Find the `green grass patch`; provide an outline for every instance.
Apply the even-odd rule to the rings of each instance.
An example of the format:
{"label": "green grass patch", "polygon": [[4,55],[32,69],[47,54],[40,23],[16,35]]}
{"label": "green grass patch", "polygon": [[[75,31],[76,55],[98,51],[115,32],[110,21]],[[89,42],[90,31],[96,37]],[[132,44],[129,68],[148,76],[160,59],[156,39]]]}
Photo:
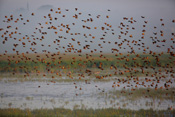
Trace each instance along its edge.
{"label": "green grass patch", "polygon": [[136,100],[142,98],[146,98],[144,97],[154,99],[166,100],[170,100],[175,101],[175,88],[163,89],[158,89],[156,90],[152,88],[138,88],[134,90],[130,89],[122,90],[115,90],[115,89],[111,91],[108,92],[108,97],[110,98],[121,97],[121,96],[125,97],[129,100]]}
{"label": "green grass patch", "polygon": [[175,115],[175,111],[171,110],[163,110],[155,111],[151,109],[149,110],[140,110],[134,111],[136,110],[118,109],[109,108],[105,109],[95,109],[97,110],[90,109],[82,110],[84,109],[79,109],[73,110],[60,108],[50,109],[40,109],[30,110],[28,109],[24,110],[16,109],[10,108],[12,109],[0,109],[0,116],[26,116],[30,117],[35,116],[37,117],[42,116],[57,116],[62,117],[66,116],[71,117],[77,117],[75,116],[82,117],[90,116],[93,117],[104,117],[111,116],[115,117],[124,116],[128,116],[128,117],[132,116],[141,117],[139,116],[146,117],[150,116],[148,117],[155,116],[153,117],[168,116],[173,116]]}

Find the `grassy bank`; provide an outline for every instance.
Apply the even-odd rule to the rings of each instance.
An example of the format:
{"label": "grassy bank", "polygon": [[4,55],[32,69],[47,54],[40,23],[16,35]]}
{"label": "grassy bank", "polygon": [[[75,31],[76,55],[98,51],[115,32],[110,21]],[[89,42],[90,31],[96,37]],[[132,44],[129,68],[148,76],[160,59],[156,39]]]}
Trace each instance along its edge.
{"label": "grassy bank", "polygon": [[151,109],[149,110],[138,110],[138,111],[123,109],[114,109],[110,108],[106,109],[99,109],[95,110],[91,109],[85,110],[80,109],[74,110],[58,108],[54,108],[56,109],[39,109],[33,110],[25,109],[27,110],[13,109],[0,109],[0,116],[34,116],[61,116],[59,117],[66,116],[73,116],[71,117],[80,116],[91,116],[96,117],[96,116],[100,117],[113,116],[129,116],[127,117],[134,116],[138,117],[142,116],[145,117],[149,117],[153,116],[156,117],[173,116],[175,115],[175,111],[171,110],[163,110],[155,111]]}
{"label": "grassy bank", "polygon": [[76,54],[60,55],[55,55],[49,54],[51,55],[40,54],[34,55],[36,54],[22,55],[16,55],[10,54],[12,55],[4,55],[0,56],[0,72],[23,72],[21,73],[27,72],[31,73],[32,72],[49,72],[51,71],[56,72],[63,71],[67,69],[76,71],[77,68],[86,69],[97,68],[101,70],[102,69],[110,68],[112,69],[117,68],[138,67],[174,67],[175,64],[173,60],[174,57],[173,57],[168,54],[153,55],[147,54],[130,54],[125,55],[109,54],[100,55],[96,54],[90,55],[84,55],[80,56]]}
{"label": "grassy bank", "polygon": [[[172,78],[175,67],[174,57],[168,54],[158,54],[116,54],[90,54],[92,55],[85,54],[80,56],[77,54],[66,54],[68,55],[61,54],[57,55],[57,54],[22,54],[16,55],[17,54],[0,55],[0,71],[1,77],[32,77],[32,75],[35,77],[58,77],[67,76],[71,78],[76,77],[74,76],[79,76],[83,77],[85,75],[95,77],[97,76],[98,79],[102,79],[106,77],[116,76],[125,77],[136,77],[145,76],[152,77],[159,76],[158,72],[166,71],[166,74],[171,74]],[[167,76],[162,76],[165,77]]]}
{"label": "grassy bank", "polygon": [[[120,90],[115,90],[115,89],[108,92],[107,97],[107,98],[111,98],[115,99],[117,98],[124,97],[128,99],[129,100],[136,100],[142,98],[149,98],[154,100],[158,99],[163,100],[170,100],[175,101],[174,94],[175,96],[175,88],[169,88],[168,90],[166,89],[160,89],[160,88],[156,90],[153,88],[130,88],[132,89]],[[100,93],[100,95],[105,95],[104,93]]]}

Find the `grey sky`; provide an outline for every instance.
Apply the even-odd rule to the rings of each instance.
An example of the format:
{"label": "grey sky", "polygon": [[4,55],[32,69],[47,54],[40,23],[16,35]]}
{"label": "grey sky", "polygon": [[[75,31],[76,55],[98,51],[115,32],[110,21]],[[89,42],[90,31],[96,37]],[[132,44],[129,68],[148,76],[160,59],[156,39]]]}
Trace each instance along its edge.
{"label": "grey sky", "polygon": [[[92,27],[95,25],[98,27],[104,26],[104,22],[110,23],[115,31],[115,36],[111,35],[111,32],[108,31],[105,37],[106,42],[110,41],[114,43],[116,41],[120,43],[123,40],[114,40],[120,35],[120,31],[118,28],[120,22],[124,22],[122,17],[128,17],[128,18],[132,17],[138,22],[129,26],[137,29],[134,31],[130,29],[127,36],[122,36],[122,39],[128,39],[129,41],[128,34],[134,34],[134,39],[129,40],[138,40],[141,36],[141,31],[143,28],[144,21],[148,21],[147,27],[145,28],[147,33],[146,32],[144,43],[146,43],[146,47],[149,46],[156,51],[161,51],[168,48],[172,45],[173,46],[170,40],[172,32],[175,32],[175,24],[172,24],[172,20],[175,19],[175,0],[0,0],[0,28],[6,28],[7,25],[11,25],[15,27],[19,27],[19,31],[22,32],[22,36],[18,35],[15,35],[16,38],[20,38],[26,35],[32,35],[34,31],[35,27],[39,26],[38,23],[42,23],[43,27],[46,20],[42,18],[45,14],[47,16],[50,11],[46,9],[47,10],[37,10],[44,5],[49,5],[53,6],[54,11],[59,7],[61,8],[62,14],[66,14],[66,18],[60,18],[58,22],[53,21],[53,25],[60,25],[61,22],[65,24],[70,24],[74,22],[76,23],[76,27],[72,27],[72,32],[81,32],[81,35],[85,33],[90,34],[90,33],[98,38],[102,37],[103,31],[83,30],[81,29],[83,24],[80,20],[90,18],[87,14],[91,14],[94,21],[93,23],[86,23],[85,25]],[[113,48],[117,48],[116,45],[112,44],[103,43],[97,39],[93,40],[95,43],[90,43],[91,38],[87,38],[88,42],[84,42],[83,36],[74,36],[76,35],[71,36],[61,32],[60,35],[64,36],[68,38],[67,40],[62,40],[59,46],[67,46],[69,42],[73,43],[80,50],[85,44],[91,44],[91,49],[97,48],[102,51],[109,52]],[[153,41],[150,41],[150,36],[154,36],[152,32],[160,32],[160,30],[163,30],[165,35],[163,38],[158,36],[160,40],[166,39],[167,41],[164,48],[163,46],[161,49],[155,47],[155,45],[150,45]],[[18,18],[19,14],[23,14],[25,20],[29,19],[31,21],[24,26],[22,24],[12,24],[14,23],[7,24],[3,23],[5,15],[9,16],[13,14],[14,18]],[[3,53],[6,49],[8,52],[12,52],[12,48],[8,48],[14,43],[19,43],[12,40],[8,42],[4,45],[2,45],[2,38],[0,38],[0,53]],[[46,34],[46,39],[42,42],[37,43],[49,44],[53,44],[52,42],[59,36],[55,35],[51,30],[47,36]],[[58,45],[52,45],[53,48],[49,48],[37,46],[35,47],[38,51],[45,49],[56,52],[54,48]],[[75,38],[82,43],[82,47],[77,46],[75,42],[70,42],[71,38]],[[73,14],[81,12],[82,14],[78,20],[73,19],[72,16]],[[27,48],[17,48],[21,51],[28,51],[31,45],[26,45]],[[163,23],[165,23],[165,27],[161,27],[160,18],[163,18]],[[105,48],[101,49],[97,46],[100,42]],[[94,18],[98,15],[101,15],[101,18],[97,20]],[[35,16],[31,17],[31,12],[35,12]],[[110,19],[105,19],[106,15],[109,15]],[[29,11],[27,11],[27,2],[29,5]],[[41,36],[38,32],[35,36],[39,37]],[[48,31],[47,26],[42,30]],[[155,26],[159,27],[155,30],[153,29],[154,25]],[[78,12],[75,12],[74,8],[78,8]],[[5,32],[1,30],[0,35],[1,35]],[[69,12],[66,12],[65,9],[69,9]],[[145,16],[145,19],[142,19],[141,16]],[[56,17],[56,15],[54,14],[51,16]],[[110,12],[106,11],[110,8]],[[49,42],[48,38],[52,38]],[[128,47],[124,44],[126,48]]]}

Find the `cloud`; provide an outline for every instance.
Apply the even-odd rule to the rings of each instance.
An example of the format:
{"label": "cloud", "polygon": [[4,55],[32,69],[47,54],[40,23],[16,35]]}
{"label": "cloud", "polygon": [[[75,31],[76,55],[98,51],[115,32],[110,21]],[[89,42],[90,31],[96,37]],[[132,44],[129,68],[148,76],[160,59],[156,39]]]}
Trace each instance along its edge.
{"label": "cloud", "polygon": [[52,8],[55,8],[51,5],[43,5],[39,7],[38,10],[48,10]]}

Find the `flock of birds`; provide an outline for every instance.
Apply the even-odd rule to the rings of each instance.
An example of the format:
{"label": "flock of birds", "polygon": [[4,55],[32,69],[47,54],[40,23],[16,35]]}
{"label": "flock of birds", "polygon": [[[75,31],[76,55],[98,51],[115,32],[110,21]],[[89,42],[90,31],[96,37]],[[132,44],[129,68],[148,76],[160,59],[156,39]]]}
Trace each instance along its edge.
{"label": "flock of birds", "polygon": [[[42,62],[47,65],[47,71],[53,74],[52,78],[56,78],[54,77],[61,74],[50,71],[51,63],[46,61],[45,58],[49,58],[51,60],[62,60],[61,52],[65,57],[67,53],[77,53],[80,58],[73,57],[69,59],[72,60],[71,64],[74,64],[75,60],[82,60],[80,56],[85,55],[86,59],[84,61],[85,65],[89,61],[92,63],[96,64],[93,59],[91,59],[94,53],[98,53],[99,57],[105,59],[107,62],[109,59],[103,51],[105,46],[110,47],[110,53],[114,55],[118,60],[125,60],[125,64],[123,65],[123,69],[118,69],[117,66],[111,65],[110,69],[116,71],[119,75],[123,75],[126,73],[131,73],[129,77],[122,79],[116,79],[112,85],[112,87],[119,87],[121,83],[128,83],[132,88],[133,91],[139,85],[146,87],[153,87],[157,90],[160,80],[167,77],[163,73],[170,74],[168,77],[175,78],[174,73],[174,69],[171,65],[175,65],[175,55],[174,51],[175,47],[175,33],[171,33],[171,39],[163,39],[165,34],[164,30],[160,30],[155,26],[152,27],[159,32],[153,32],[151,37],[149,37],[149,40],[145,36],[147,32],[146,28],[148,23],[145,16],[141,16],[140,19],[144,23],[140,26],[142,27],[141,34],[138,34],[137,31],[139,32],[134,25],[138,22],[132,17],[123,17],[123,21],[119,22],[119,26],[117,26],[110,24],[110,20],[106,20],[107,19],[111,19],[109,15],[103,16],[99,15],[87,14],[87,19],[80,16],[84,14],[80,12],[78,8],[74,9],[75,14],[71,16],[74,20],[69,20],[74,22],[68,22],[70,24],[60,23],[59,19],[61,18],[66,19],[68,16],[63,13],[65,12],[69,12],[69,9],[62,9],[60,8],[56,9],[50,9],[49,13],[43,17],[42,21],[37,24],[34,29],[28,29],[28,24],[32,23],[21,14],[20,14],[15,19],[13,15],[7,16],[6,15],[3,21],[7,26],[7,27],[0,28],[1,40],[0,39],[1,44],[5,45],[12,49],[13,53],[16,53],[11,56],[8,54],[8,50],[4,50],[4,53],[0,55],[0,59],[1,58],[8,55],[8,60],[9,64],[14,61],[17,54],[18,58],[19,59],[14,62],[19,65],[21,61],[32,61],[33,63]],[[147,54],[151,55],[155,58],[158,68],[151,66],[152,73],[145,72],[146,66],[142,66],[136,63],[133,67],[127,67],[127,62],[131,61],[137,61],[138,58],[146,62],[144,63],[149,63],[149,57],[142,57],[136,52],[141,52],[141,54]],[[78,76],[82,78],[87,76],[86,74],[90,75],[94,74],[97,79],[101,79],[105,78],[110,77],[117,73],[106,75],[99,75],[105,69],[101,62],[97,68],[99,72],[94,72],[90,69],[83,70],[85,71]],[[159,62],[159,57],[164,54],[165,52],[168,56],[170,55],[169,59],[174,62],[168,64],[165,66],[161,66]],[[21,24],[28,30],[33,31],[33,33],[29,35],[21,33],[18,29],[24,30],[19,27],[15,27],[8,25],[9,23],[16,24]],[[142,73],[146,77],[141,84],[138,77],[133,77],[133,74],[130,72],[138,72],[140,68]],[[168,89],[173,82],[173,79],[169,79],[159,88],[164,89],[162,88]],[[162,48],[166,46],[166,50],[161,51],[163,52],[156,52],[150,48],[155,45],[155,48]],[[93,24],[92,26],[91,23],[101,21],[102,23],[105,18],[105,23],[102,26]],[[58,37],[55,39],[51,39],[46,36],[50,33]],[[131,32],[135,31],[137,35],[141,35],[140,39],[135,39],[134,34],[131,34]],[[164,20],[160,18],[160,26],[161,28],[165,27]],[[36,58],[30,58],[29,53],[35,54]],[[135,57],[130,60],[127,58],[131,55],[135,55]],[[38,52],[39,47],[43,47],[42,53]],[[35,17],[36,13],[31,13],[30,18]],[[52,48],[55,52],[49,51],[45,48]],[[67,76],[73,79],[71,71]],[[25,77],[31,75],[26,70]],[[75,29],[75,30],[81,32],[75,32],[74,27],[78,26],[79,30]],[[112,41],[108,39],[110,36],[115,38]],[[175,27],[175,18],[171,22]],[[8,41],[14,42],[13,45],[9,45]],[[64,65],[58,68],[61,69],[66,69]],[[153,82],[148,86],[145,83],[145,82]],[[130,81],[134,81],[136,85],[130,84]],[[36,66],[36,70],[38,74],[41,74]],[[20,66],[21,70],[25,68],[25,66]],[[48,74],[43,73],[43,78]],[[163,74],[159,77],[157,77],[157,74]],[[78,86],[74,83],[76,90]],[[54,65],[59,66],[60,62]],[[65,46],[64,42],[69,43]],[[85,82],[87,84],[89,83],[86,79]],[[149,44],[146,44],[147,41],[150,41]],[[79,68],[81,69],[81,64],[79,64]],[[110,12],[109,8],[106,12]],[[91,30],[92,34],[88,34]],[[27,47],[27,51],[23,52]],[[44,58],[41,54],[45,54]],[[78,90],[82,90],[81,86]],[[119,31],[116,31],[116,26]],[[147,76],[153,77],[153,79],[148,77]],[[96,45],[92,47],[91,44]],[[165,70],[163,72],[161,68]],[[42,43],[44,41],[47,43]],[[110,35],[108,38],[107,35]],[[169,43],[166,42],[169,40]],[[81,23],[81,27],[79,27]],[[15,75],[15,71],[13,74]],[[116,46],[109,46],[114,45]]]}

